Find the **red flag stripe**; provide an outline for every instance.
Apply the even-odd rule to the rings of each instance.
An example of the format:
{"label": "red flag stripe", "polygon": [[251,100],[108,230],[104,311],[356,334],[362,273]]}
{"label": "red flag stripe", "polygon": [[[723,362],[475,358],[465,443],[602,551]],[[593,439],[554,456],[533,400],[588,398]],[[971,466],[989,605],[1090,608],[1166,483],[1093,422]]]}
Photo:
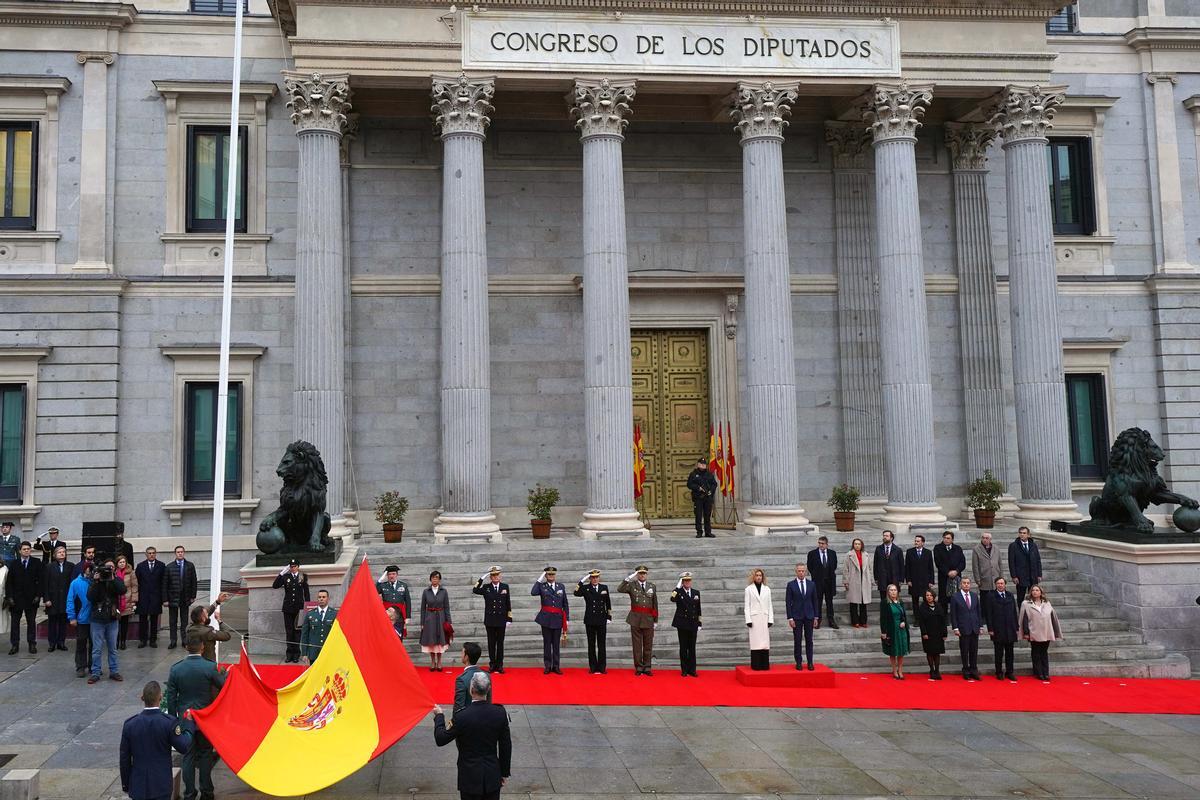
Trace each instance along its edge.
{"label": "red flag stripe", "polygon": [[[209,719],[214,716],[222,722],[218,749],[221,757],[235,774],[240,771],[254,754],[272,727],[278,715],[277,692],[263,683],[254,670],[243,645],[240,661],[230,668],[224,687],[214,702],[205,708],[194,711],[193,716],[200,728],[211,741],[215,741]],[[221,713],[225,708],[236,709],[236,713]]]}

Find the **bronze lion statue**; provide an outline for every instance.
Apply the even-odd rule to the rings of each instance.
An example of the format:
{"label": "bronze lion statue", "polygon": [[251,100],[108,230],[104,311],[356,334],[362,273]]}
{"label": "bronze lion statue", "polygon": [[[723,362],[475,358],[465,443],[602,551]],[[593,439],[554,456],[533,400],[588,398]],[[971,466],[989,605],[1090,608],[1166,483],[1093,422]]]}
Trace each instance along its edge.
{"label": "bronze lion statue", "polygon": [[279,496],[279,507],[260,522],[257,543],[259,550],[266,554],[301,551],[322,552],[332,543],[328,535],[331,528],[330,515],[325,511],[328,480],[320,453],[313,444],[297,440],[289,445],[275,472],[284,481]]}
{"label": "bronze lion statue", "polygon": [[1118,527],[1134,529],[1142,533],[1152,533],[1155,525],[1142,513],[1151,504],[1175,504],[1194,509],[1200,507],[1200,503],[1190,497],[1170,491],[1162,477],[1157,473],[1157,464],[1165,459],[1163,451],[1146,430],[1134,427],[1124,430],[1117,438],[1110,452],[1108,474],[1101,495],[1093,497],[1089,508],[1090,520],[1085,525],[1099,527]]}

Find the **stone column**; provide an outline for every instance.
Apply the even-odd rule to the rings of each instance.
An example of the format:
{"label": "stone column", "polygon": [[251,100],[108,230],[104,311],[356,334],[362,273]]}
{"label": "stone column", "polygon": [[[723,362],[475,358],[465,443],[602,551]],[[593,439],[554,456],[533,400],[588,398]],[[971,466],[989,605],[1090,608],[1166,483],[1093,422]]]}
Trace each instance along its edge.
{"label": "stone column", "polygon": [[634,81],[595,81],[578,80],[569,101],[580,132],[583,151],[583,312],[585,335],[584,395],[587,478],[587,504],[579,529],[584,538],[594,538],[601,533],[630,533],[648,537],[633,503],[633,443],[631,356],[625,204],[623,178],[622,141],[635,91]]}
{"label": "stone column", "polygon": [[293,437],[311,442],[321,453],[328,479],[326,510],[335,521],[334,536],[347,533],[342,519],[345,452],[344,240],[342,190],[339,147],[351,95],[347,74],[321,74],[285,71],[285,90],[298,138],[298,162],[294,348]]}
{"label": "stone column", "polygon": [[77,62],[83,65],[82,142],[80,156],[78,252],[73,271],[112,273],[112,265],[108,258],[109,241],[107,216],[108,200],[108,171],[109,144],[107,136],[108,120],[108,67],[114,63],[115,54],[108,52],[81,52],[76,55]]}
{"label": "stone column", "polygon": [[881,394],[879,376],[878,283],[873,243],[874,199],[867,159],[869,134],[861,123],[827,122],[824,135],[833,155],[834,179],[834,215],[838,287],[839,379],[843,415],[844,479],[862,492],[858,514],[865,519],[880,516],[886,500],[886,484],[882,449]]}
{"label": "stone column", "polygon": [[441,254],[441,374],[442,508],[433,526],[436,542],[457,535],[485,535],[498,542],[501,532],[491,509],[490,484],[491,441],[490,414],[490,351],[483,148],[495,84],[491,78],[472,78],[464,75],[432,78],[433,111],[443,144]]}
{"label": "stone column", "polygon": [[1161,228],[1161,259],[1155,270],[1160,273],[1194,273],[1196,268],[1188,262],[1184,206],[1176,121],[1177,107],[1175,103],[1174,88],[1178,81],[1176,73],[1156,72],[1147,75],[1146,79],[1151,88],[1155,124],[1149,144],[1155,155],[1157,185],[1158,215]]}
{"label": "stone column", "polygon": [[798,84],[741,83],[733,97],[731,113],[740,134],[743,153],[745,324],[747,335],[747,388],[750,429],[751,506],[744,521],[747,528],[755,534],[767,534],[770,530],[810,526],[799,499],[799,450],[793,326],[782,147],[786,119],[797,96]]}
{"label": "stone column", "polygon": [[888,487],[888,501],[882,521],[892,524],[938,524],[946,519],[937,501],[927,313],[915,151],[916,131],[933,94],[931,86],[913,86],[903,83],[877,85],[866,97],[865,121],[871,126],[874,142],[876,177],[877,250],[880,298],[880,342],[884,448]]}
{"label": "stone column", "polygon": [[1050,204],[1046,134],[1067,87],[1009,87],[998,99],[998,105],[990,121],[1004,139],[1007,196],[1010,304],[1010,324],[1013,352],[1013,370],[1021,492],[1017,518],[1033,526],[1045,527],[1050,519],[1077,520],[1081,518],[1071,494],[1068,425],[1057,292],[1056,264]]}
{"label": "stone column", "polygon": [[945,141],[952,160],[956,253],[959,283],[958,304],[964,399],[964,412],[968,479],[975,479],[989,469],[1001,483],[1008,487],[1004,394],[996,284],[986,183],[987,175],[987,151],[996,134],[990,126],[947,122],[945,129]]}
{"label": "stone column", "polygon": [[341,170],[343,222],[343,237],[344,339],[345,357],[344,382],[347,400],[345,406],[345,447],[346,465],[343,489],[343,515],[346,526],[356,539],[361,535],[361,525],[357,516],[358,512],[354,478],[353,436],[352,315],[352,302],[350,256],[351,179],[350,146],[359,133],[359,113],[349,113],[347,117],[339,147],[339,161]]}

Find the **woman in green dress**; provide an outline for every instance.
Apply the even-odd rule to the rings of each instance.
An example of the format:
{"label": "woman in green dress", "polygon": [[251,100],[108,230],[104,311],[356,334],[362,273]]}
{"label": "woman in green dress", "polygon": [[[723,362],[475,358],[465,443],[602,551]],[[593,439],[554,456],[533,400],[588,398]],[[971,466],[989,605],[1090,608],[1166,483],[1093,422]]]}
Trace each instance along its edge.
{"label": "woman in green dress", "polygon": [[883,652],[888,655],[892,668],[892,674],[895,679],[903,680],[903,658],[910,651],[909,634],[904,606],[900,601],[898,587],[894,584],[887,586],[887,596],[881,610],[881,639]]}

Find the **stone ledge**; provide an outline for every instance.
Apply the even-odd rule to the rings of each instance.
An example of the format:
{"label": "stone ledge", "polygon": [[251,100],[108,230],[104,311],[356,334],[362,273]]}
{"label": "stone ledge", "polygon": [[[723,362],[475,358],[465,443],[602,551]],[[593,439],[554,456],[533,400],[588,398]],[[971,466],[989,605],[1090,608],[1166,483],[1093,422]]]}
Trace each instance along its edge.
{"label": "stone ledge", "polygon": [[[168,500],[161,503],[160,507],[169,514],[170,524],[174,526],[181,526],[184,512],[206,510],[211,512],[214,504],[212,500]],[[257,498],[226,500],[225,506],[226,511],[235,510],[239,512],[239,520],[242,525],[250,525],[253,512],[259,506],[261,501]]]}
{"label": "stone ledge", "polygon": [[1038,531],[1037,538],[1039,542],[1058,550],[1086,555],[1134,564],[1200,564],[1200,544],[1158,544],[1138,545],[1051,531]]}

